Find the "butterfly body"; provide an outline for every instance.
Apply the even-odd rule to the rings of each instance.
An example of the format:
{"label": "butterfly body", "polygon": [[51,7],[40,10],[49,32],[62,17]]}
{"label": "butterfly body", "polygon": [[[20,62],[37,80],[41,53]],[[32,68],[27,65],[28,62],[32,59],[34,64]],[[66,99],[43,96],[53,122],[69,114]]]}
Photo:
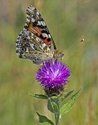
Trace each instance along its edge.
{"label": "butterfly body", "polygon": [[27,9],[27,16],[25,25],[23,29],[23,31],[21,31],[17,39],[16,44],[16,52],[20,58],[29,59],[33,61],[33,63],[37,64],[41,64],[45,61],[52,59],[57,59],[62,57],[63,55],[62,53],[57,51],[56,48],[56,46],[48,29],[45,22],[41,16],[40,14],[35,7],[31,6],[30,5]]}

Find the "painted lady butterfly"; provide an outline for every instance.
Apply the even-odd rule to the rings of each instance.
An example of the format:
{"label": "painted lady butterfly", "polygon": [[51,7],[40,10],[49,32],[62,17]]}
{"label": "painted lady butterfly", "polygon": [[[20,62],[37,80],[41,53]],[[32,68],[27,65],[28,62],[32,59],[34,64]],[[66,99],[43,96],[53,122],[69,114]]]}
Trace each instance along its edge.
{"label": "painted lady butterfly", "polygon": [[62,58],[63,54],[62,53],[57,51],[56,48],[56,46],[50,33],[49,32],[49,31],[45,22],[41,16],[41,15],[37,10],[35,7],[31,6],[29,6],[26,11],[27,16],[26,18],[26,22],[23,29],[20,33],[17,39],[16,44],[16,52],[20,58],[27,59],[29,59],[33,61],[33,63],[38,64],[40,64],[47,60],[54,59]]}

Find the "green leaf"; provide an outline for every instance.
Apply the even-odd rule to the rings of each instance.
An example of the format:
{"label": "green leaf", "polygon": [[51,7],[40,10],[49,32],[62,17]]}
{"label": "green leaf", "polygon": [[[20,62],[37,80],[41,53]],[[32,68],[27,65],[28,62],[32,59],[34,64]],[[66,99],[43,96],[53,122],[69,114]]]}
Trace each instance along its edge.
{"label": "green leaf", "polygon": [[39,94],[33,94],[30,96],[32,96],[38,99],[47,99],[49,98],[45,95]]}
{"label": "green leaf", "polygon": [[51,111],[53,113],[57,112],[59,108],[59,103],[57,98],[48,98],[48,105],[47,106],[49,111]]}
{"label": "green leaf", "polygon": [[66,98],[64,102],[63,100],[63,102],[60,106],[60,114],[63,115],[67,113],[71,110],[73,105],[79,96],[80,94],[80,90],[76,92],[66,101]]}
{"label": "green leaf", "polygon": [[72,90],[68,92],[64,95],[64,98],[66,98],[70,96],[74,91],[75,90]]}
{"label": "green leaf", "polygon": [[66,100],[66,103],[68,99],[69,101],[69,99],[72,95],[74,91],[75,90],[71,90],[71,91],[64,93],[65,94],[61,97],[60,98],[60,102],[62,106],[65,102]]}
{"label": "green leaf", "polygon": [[39,118],[39,122],[42,123],[46,124],[47,125],[54,125],[54,123],[49,119],[45,116],[43,115],[41,115],[37,112],[36,112]]}

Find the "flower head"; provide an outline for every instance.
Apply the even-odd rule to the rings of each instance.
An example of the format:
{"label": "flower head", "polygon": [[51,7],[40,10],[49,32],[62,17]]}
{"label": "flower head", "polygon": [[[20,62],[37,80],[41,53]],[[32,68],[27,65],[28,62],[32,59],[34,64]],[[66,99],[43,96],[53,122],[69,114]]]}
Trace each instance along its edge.
{"label": "flower head", "polygon": [[64,89],[64,85],[68,82],[68,79],[70,75],[70,69],[64,64],[63,63],[56,60],[48,60],[50,61],[46,61],[43,65],[38,71],[36,77],[36,78],[41,84],[44,88],[44,89],[47,94],[47,95],[51,96],[60,94],[60,92]]}

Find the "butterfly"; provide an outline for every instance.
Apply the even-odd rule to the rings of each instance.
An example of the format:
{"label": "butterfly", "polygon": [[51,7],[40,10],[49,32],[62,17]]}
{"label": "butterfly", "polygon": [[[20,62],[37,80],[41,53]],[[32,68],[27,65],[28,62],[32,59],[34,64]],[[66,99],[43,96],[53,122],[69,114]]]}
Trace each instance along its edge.
{"label": "butterfly", "polygon": [[28,59],[32,61],[33,63],[37,64],[41,64],[45,61],[53,59],[57,59],[62,58],[63,54],[63,53],[58,51],[56,48],[56,46],[52,37],[50,33],[44,20],[41,15],[36,8],[31,5],[31,6],[28,7],[26,11],[26,22],[23,29],[18,36],[16,42],[16,52],[19,58]]}

